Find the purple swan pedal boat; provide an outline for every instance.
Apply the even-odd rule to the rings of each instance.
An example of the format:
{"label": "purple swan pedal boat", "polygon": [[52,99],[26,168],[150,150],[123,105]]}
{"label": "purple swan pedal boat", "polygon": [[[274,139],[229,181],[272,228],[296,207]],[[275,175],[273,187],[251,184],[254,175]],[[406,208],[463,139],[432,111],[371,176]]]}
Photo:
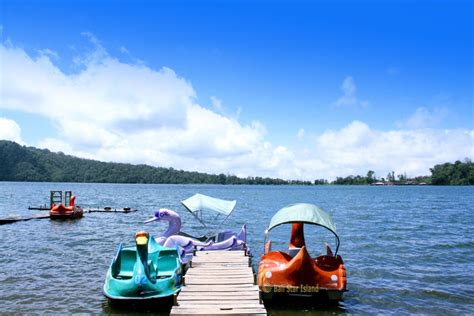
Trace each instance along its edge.
{"label": "purple swan pedal boat", "polygon": [[[162,208],[154,212],[154,217],[144,222],[164,221],[169,223],[167,230],[159,236],[155,237],[155,241],[159,244],[169,248],[177,248],[181,256],[181,261],[183,265],[188,264],[192,257],[195,250],[199,251],[220,250],[247,250],[246,243],[246,225],[244,224],[239,233],[227,230],[222,231],[215,234],[210,234],[199,237],[195,237],[180,231],[182,223],[179,214],[172,210]],[[199,194],[195,195],[181,202],[186,209],[194,216],[203,227],[208,228],[217,221],[220,217],[225,216],[218,226],[222,225],[232,212],[236,205],[236,201],[231,201],[223,200]],[[211,213],[213,218],[212,223],[206,223],[206,218],[205,213]]]}

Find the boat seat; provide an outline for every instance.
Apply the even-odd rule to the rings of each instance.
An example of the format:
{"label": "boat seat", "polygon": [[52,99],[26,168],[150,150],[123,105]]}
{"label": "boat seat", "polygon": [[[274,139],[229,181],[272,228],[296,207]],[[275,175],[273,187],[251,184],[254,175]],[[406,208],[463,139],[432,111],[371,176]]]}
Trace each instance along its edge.
{"label": "boat seat", "polygon": [[289,256],[293,258],[295,256],[296,256],[301,249],[302,248],[294,247],[290,247],[288,250],[288,252]]}
{"label": "boat seat", "polygon": [[118,256],[112,265],[112,276],[116,278],[123,279],[129,279],[133,277],[133,271],[136,258],[135,252],[127,249],[120,249],[119,258]]}
{"label": "boat seat", "polygon": [[168,274],[167,275],[167,271],[166,273],[158,273],[157,278],[158,279],[164,279],[172,277],[172,275]]}
{"label": "boat seat", "polygon": [[278,262],[287,262],[291,261],[292,257],[290,257],[287,253],[280,251],[271,251],[265,255],[268,260],[270,260]]}
{"label": "boat seat", "polygon": [[324,248],[326,252],[326,255],[329,256],[334,256],[334,255],[328,243],[326,241],[324,244]]}
{"label": "boat seat", "polygon": [[177,254],[176,250],[172,249],[174,250],[161,250],[159,255],[158,258],[158,266],[157,277],[167,276],[171,276],[175,273],[174,272],[178,266],[177,259]]}
{"label": "boat seat", "polygon": [[337,269],[342,263],[342,262],[339,256],[335,257],[335,256],[322,255],[318,257],[317,257],[315,261],[317,266],[323,270],[328,271],[332,271]]}
{"label": "boat seat", "polygon": [[118,279],[131,279],[133,276],[133,271],[120,271],[120,273],[115,277]]}

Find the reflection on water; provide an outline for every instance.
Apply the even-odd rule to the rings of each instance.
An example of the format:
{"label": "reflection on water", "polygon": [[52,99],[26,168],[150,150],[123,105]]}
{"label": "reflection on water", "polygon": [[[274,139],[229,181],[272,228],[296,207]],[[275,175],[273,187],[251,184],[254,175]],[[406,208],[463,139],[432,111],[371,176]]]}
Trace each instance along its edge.
{"label": "reflection on water", "polygon": [[[263,251],[263,233],[273,214],[282,207],[295,202],[307,202],[319,205],[333,215],[341,241],[340,253],[344,260],[348,275],[348,290],[339,306],[314,306],[291,302],[268,308],[272,315],[288,315],[297,312],[308,312],[312,314],[371,313],[403,313],[448,314],[471,313],[474,308],[474,235],[472,231],[474,220],[474,187],[381,187],[325,186],[317,187],[271,186],[153,185],[31,183],[4,183],[0,184],[0,216],[32,214],[26,207],[48,203],[49,190],[73,190],[77,197],[77,204],[92,207],[132,207],[140,210],[134,214],[92,213],[77,221],[63,221],[37,220],[0,226],[2,256],[0,260],[0,312],[69,314],[74,313],[99,313],[112,314],[156,311],[156,306],[139,310],[132,306],[113,306],[102,296],[102,288],[108,266],[120,242],[133,243],[134,232],[145,229],[152,234],[158,234],[166,229],[163,223],[143,224],[157,207],[168,207],[179,212],[183,220],[183,230],[200,236],[199,225],[178,202],[198,192],[225,199],[238,199],[236,210],[226,222],[225,228],[237,230],[246,222],[248,226],[248,238],[256,266]],[[307,229],[308,247],[317,254],[323,249],[321,231]],[[271,233],[271,238],[284,248],[288,241],[291,227],[283,228]],[[332,236],[328,235],[328,241],[333,242]]]}

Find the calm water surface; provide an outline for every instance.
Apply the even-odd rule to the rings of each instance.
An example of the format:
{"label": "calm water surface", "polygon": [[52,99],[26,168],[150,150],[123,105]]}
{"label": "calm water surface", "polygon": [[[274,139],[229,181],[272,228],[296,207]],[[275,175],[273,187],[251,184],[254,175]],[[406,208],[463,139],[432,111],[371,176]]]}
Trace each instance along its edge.
{"label": "calm water surface", "polygon": [[[77,198],[77,204],[84,206],[127,206],[139,209],[135,214],[91,213],[76,221],[63,221],[37,220],[0,226],[0,313],[33,313],[68,314],[73,313],[112,314],[125,312],[110,305],[101,292],[108,266],[120,242],[132,243],[135,231],[146,229],[153,234],[158,234],[167,228],[160,224],[144,225],[143,221],[151,216],[154,208],[165,207],[177,210],[183,218],[183,231],[199,234],[199,226],[180,205],[179,201],[197,192],[225,199],[238,199],[237,208],[224,226],[236,230],[247,222],[249,234],[248,239],[256,265],[263,250],[263,233],[273,214],[282,207],[295,202],[309,202],[321,206],[333,216],[341,242],[340,253],[344,260],[348,274],[348,291],[339,306],[315,308],[290,306],[269,309],[270,314],[279,315],[305,311],[315,314],[353,314],[368,313],[401,314],[421,313],[428,314],[468,314],[474,311],[474,187],[439,187],[423,186],[391,187],[339,186],[302,187],[298,186],[242,186],[174,185],[82,184],[48,183],[16,183],[0,182],[0,217],[39,213],[27,210],[28,205],[38,205],[48,203],[49,190],[73,190]],[[315,253],[322,249],[321,230],[307,230],[307,242]],[[272,239],[287,243],[289,236],[289,226],[272,233]]]}

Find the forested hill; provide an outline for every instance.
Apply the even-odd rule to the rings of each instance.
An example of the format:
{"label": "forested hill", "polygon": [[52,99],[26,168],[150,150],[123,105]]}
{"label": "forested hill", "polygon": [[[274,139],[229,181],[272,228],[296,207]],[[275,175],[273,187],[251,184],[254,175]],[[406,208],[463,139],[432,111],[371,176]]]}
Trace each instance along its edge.
{"label": "forested hill", "polygon": [[0,140],[0,181],[29,181],[52,182],[88,182],[111,183],[171,183],[182,184],[186,183],[227,184],[311,184],[311,182],[295,181],[287,181],[280,179],[276,179],[256,177],[242,178],[222,174],[216,175],[178,170],[171,168],[153,167],[146,165],[136,165],[121,163],[102,162],[88,159],[79,158],[61,153],[53,153],[46,149],[39,149],[32,147],[26,147],[10,141]]}
{"label": "forested hill", "polygon": [[290,180],[256,177],[240,178],[236,176],[222,174],[218,175],[178,170],[171,168],[153,167],[146,165],[136,165],[121,163],[103,162],[66,155],[60,152],[54,153],[46,149],[39,149],[32,147],[26,147],[10,141],[0,140],[0,181],[28,181],[51,182],[132,183],[209,184],[290,184],[309,185],[313,184],[358,185],[367,185],[379,183],[399,185],[416,184],[451,185],[474,185],[474,164],[468,158],[463,162],[459,161],[437,165],[430,169],[431,176],[408,178],[403,173],[396,177],[393,171],[388,174],[386,179],[376,177],[374,171],[369,170],[366,176],[348,176],[344,178],[340,177],[331,182],[324,179],[317,179],[313,182],[308,181]]}

